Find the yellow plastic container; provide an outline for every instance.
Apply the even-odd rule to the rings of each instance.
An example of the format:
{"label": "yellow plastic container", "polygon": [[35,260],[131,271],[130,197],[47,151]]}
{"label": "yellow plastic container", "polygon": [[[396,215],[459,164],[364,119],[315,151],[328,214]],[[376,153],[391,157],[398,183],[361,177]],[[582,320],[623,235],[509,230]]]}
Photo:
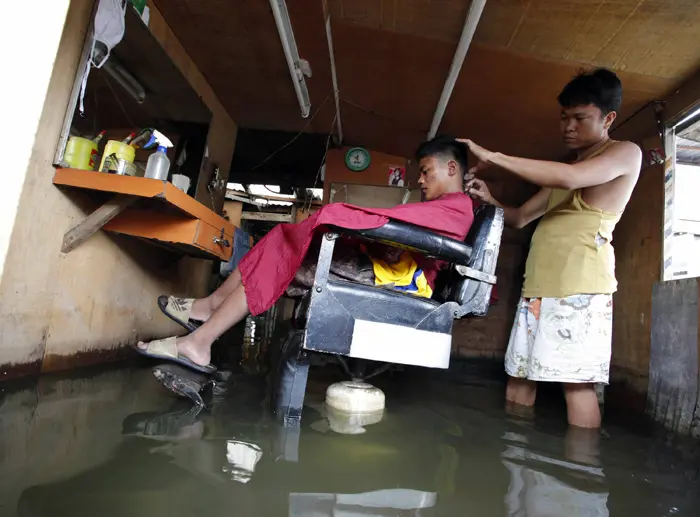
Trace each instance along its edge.
{"label": "yellow plastic container", "polygon": [[71,136],[67,143],[64,155],[64,161],[72,168],[86,170],[95,170],[98,157],[98,146],[96,142],[82,137]]}
{"label": "yellow plastic container", "polygon": [[[135,167],[133,163],[135,156],[135,147],[115,140],[109,140],[105,147],[99,169],[100,172],[116,173],[134,176],[135,171]],[[120,170],[119,163],[120,160],[126,161],[127,165],[124,170]],[[116,155],[116,161],[111,158],[111,155]]]}

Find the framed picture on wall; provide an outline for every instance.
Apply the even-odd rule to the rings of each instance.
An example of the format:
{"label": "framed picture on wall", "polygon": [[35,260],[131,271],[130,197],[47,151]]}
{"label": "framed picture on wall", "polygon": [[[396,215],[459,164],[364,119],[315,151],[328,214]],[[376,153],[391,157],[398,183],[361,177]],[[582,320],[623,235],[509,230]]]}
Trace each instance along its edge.
{"label": "framed picture on wall", "polygon": [[406,171],[405,167],[391,166],[393,167],[389,167],[388,174],[388,185],[396,187],[405,187]]}

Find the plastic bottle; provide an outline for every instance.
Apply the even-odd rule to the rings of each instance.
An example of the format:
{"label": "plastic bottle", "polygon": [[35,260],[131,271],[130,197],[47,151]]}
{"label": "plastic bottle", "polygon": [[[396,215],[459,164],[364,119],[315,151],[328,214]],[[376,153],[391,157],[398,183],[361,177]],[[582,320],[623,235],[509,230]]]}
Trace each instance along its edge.
{"label": "plastic bottle", "polygon": [[167,149],[165,146],[159,145],[156,152],[150,155],[147,161],[147,165],[145,173],[145,177],[148,178],[160,180],[167,180],[170,166],[170,161],[166,153]]}
{"label": "plastic bottle", "polygon": [[145,176],[147,178],[162,180],[167,180],[170,164],[170,162],[166,154],[168,148],[173,146],[172,142],[164,135],[157,130],[153,129],[148,143],[145,147],[149,148],[154,143],[158,143],[157,151],[148,158]]}
{"label": "plastic bottle", "polygon": [[64,161],[67,166],[75,169],[88,170],[94,170],[96,163],[98,154],[97,149],[97,144],[93,141],[81,137],[71,136],[67,143],[64,155]]}

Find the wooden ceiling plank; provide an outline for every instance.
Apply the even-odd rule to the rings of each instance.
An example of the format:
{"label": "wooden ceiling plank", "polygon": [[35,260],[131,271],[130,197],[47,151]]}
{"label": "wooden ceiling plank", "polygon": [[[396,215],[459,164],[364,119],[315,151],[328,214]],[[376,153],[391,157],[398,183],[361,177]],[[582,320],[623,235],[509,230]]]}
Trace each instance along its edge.
{"label": "wooden ceiling plank", "polygon": [[505,47],[510,48],[515,40],[521,29],[529,13],[532,4],[532,0],[528,0],[525,4],[525,8],[523,10],[519,20],[510,37]]}
{"label": "wooden ceiling plank", "polygon": [[586,17],[587,19],[582,29],[578,31],[571,45],[563,57],[565,59],[571,59],[573,51],[578,47],[585,35],[587,35],[594,25],[595,20],[605,5],[608,0],[600,0],[595,9],[590,15]]}
{"label": "wooden ceiling plank", "polygon": [[[558,156],[561,150],[557,132],[556,94],[580,67],[608,64],[621,71],[625,94],[622,118],[652,99],[661,97],[700,65],[700,52],[692,28],[700,24],[700,4],[671,0],[635,1],[548,0],[489,0],[440,131],[472,136],[505,152],[546,157]],[[363,107],[346,107],[343,114],[344,131],[349,141],[394,154],[409,155],[425,135],[457,42],[469,0],[329,0],[341,97]],[[155,0],[180,40],[236,122],[242,127],[299,131],[307,121],[301,119],[268,2]],[[287,0],[300,54],[312,64],[313,76],[307,79],[314,111],[332,91],[320,0]],[[328,131],[334,114],[331,102],[306,130],[321,133]],[[667,35],[671,25],[673,38]]]}

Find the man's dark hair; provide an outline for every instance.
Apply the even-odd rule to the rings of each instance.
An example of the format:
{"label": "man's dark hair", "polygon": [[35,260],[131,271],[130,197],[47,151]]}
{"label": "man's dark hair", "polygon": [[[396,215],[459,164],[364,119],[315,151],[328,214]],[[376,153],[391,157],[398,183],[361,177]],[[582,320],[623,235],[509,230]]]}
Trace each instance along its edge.
{"label": "man's dark hair", "polygon": [[622,100],[622,84],[616,74],[608,69],[600,68],[588,72],[582,71],[571,81],[566,85],[558,97],[558,101],[563,108],[568,108],[592,104],[598,107],[605,116],[613,111],[617,112],[620,108]]}
{"label": "man's dark hair", "polygon": [[454,137],[444,135],[440,135],[420,144],[416,152],[416,159],[418,162],[423,159],[429,157],[439,157],[446,160],[452,160],[456,161],[463,175],[468,171],[468,155],[467,146],[457,141]]}

